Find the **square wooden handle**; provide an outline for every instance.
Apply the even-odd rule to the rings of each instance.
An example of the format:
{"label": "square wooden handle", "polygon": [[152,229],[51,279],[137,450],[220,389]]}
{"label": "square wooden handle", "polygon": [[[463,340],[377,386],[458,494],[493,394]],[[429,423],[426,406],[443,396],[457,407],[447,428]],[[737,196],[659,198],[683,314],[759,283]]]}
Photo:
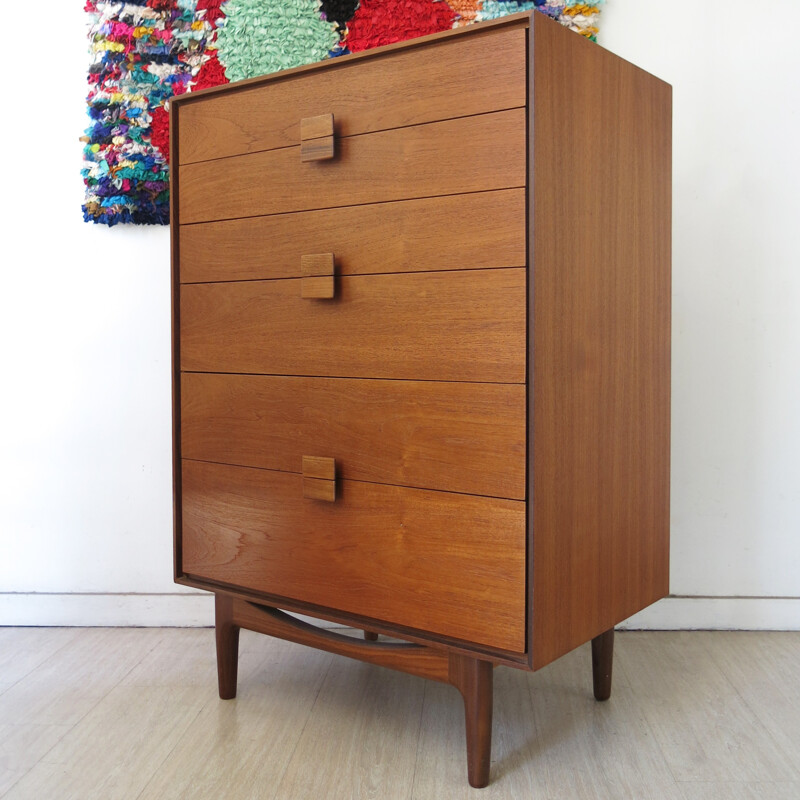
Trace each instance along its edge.
{"label": "square wooden handle", "polygon": [[330,299],[334,297],[335,291],[334,277],[335,261],[333,253],[325,253],[321,254],[310,254],[301,256],[301,298]]}
{"label": "square wooden handle", "polygon": [[326,114],[302,119],[301,118],[300,131],[301,148],[300,146],[301,162],[331,159],[335,155],[334,132],[334,121],[333,114]]}
{"label": "square wooden handle", "polygon": [[336,498],[336,474],[335,459],[331,458],[303,455],[302,460],[303,488],[303,498],[333,502]]}

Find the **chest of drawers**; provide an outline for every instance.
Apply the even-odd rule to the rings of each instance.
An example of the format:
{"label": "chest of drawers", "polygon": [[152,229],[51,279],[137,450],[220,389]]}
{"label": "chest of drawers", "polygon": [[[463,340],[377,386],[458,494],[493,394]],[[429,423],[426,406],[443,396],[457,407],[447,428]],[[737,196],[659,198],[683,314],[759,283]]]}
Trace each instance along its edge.
{"label": "chest of drawers", "polygon": [[[609,696],[614,625],[668,593],[670,280],[670,87],[538,14],[522,15],[177,98],[171,108],[175,506],[175,573],[177,582],[215,592],[220,695],[235,696],[238,630],[243,627],[453,684],[465,699],[469,781],[477,787],[488,782],[493,666],[536,669],[591,639],[596,697]],[[286,610],[365,630],[365,641],[304,622]]]}

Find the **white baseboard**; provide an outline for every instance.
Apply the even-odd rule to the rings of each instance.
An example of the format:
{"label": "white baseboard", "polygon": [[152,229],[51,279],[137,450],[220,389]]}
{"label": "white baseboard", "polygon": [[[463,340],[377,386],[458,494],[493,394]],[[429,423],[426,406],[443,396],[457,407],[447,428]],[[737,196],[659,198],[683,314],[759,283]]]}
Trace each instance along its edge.
{"label": "white baseboard", "polygon": [[800,630],[800,598],[740,597],[668,597],[652,605],[619,625],[618,629],[629,630],[645,629],[650,630]]}
{"label": "white baseboard", "polygon": [[[214,623],[214,595],[206,592],[184,592],[180,593],[146,594],[60,593],[0,593],[0,626],[61,627],[212,627]],[[321,627],[342,627],[338,624],[296,615]]]}
{"label": "white baseboard", "polygon": [[[214,617],[213,596],[207,593],[185,593],[163,594],[0,593],[0,626],[153,627],[197,627],[212,626]],[[680,630],[704,629],[745,630],[800,630],[800,598],[770,598],[670,597],[658,602],[621,624],[619,629]]]}
{"label": "white baseboard", "polygon": [[192,593],[138,594],[62,593],[14,593],[0,594],[0,626],[150,627],[195,627],[214,626],[214,609],[213,594]]}

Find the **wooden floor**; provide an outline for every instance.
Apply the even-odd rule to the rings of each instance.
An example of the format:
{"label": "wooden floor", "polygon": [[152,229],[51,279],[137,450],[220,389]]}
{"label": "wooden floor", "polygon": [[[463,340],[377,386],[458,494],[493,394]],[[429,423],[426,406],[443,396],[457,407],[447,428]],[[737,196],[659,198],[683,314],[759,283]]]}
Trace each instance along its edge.
{"label": "wooden floor", "polygon": [[800,633],[618,633],[612,700],[597,704],[591,697],[590,649],[583,647],[534,675],[503,668],[496,670],[494,736],[490,787],[476,791],[467,786],[461,697],[452,688],[242,631],[238,699],[224,702],[217,698],[212,630],[202,629],[56,629],[0,628],[0,796],[5,800],[310,800],[495,798],[592,800],[800,800]]}

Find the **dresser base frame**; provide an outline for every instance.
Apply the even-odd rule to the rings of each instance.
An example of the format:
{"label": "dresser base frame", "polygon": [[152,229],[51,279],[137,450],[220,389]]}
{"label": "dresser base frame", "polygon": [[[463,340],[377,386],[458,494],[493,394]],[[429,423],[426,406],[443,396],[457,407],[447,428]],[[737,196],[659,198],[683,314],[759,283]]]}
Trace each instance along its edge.
{"label": "dresser base frame", "polygon": [[[239,630],[243,628],[319,649],[449,684],[458,689],[464,701],[469,784],[476,788],[485,787],[489,781],[493,700],[493,672],[494,664],[490,661],[420,644],[377,641],[377,634],[365,630],[365,641],[311,625],[276,608],[258,604],[220,592],[215,594],[215,619],[219,693],[222,700],[235,698],[237,686]],[[610,697],[614,633],[613,628],[592,639],[592,661],[595,699],[604,701]]]}

